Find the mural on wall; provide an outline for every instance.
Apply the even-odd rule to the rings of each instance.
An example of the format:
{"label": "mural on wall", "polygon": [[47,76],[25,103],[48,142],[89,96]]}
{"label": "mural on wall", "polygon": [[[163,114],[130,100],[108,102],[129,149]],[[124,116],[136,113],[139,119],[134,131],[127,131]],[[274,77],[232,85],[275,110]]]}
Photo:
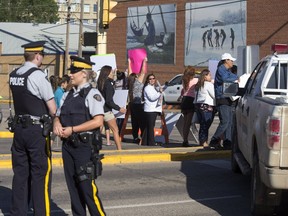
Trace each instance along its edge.
{"label": "mural on wall", "polygon": [[175,50],[175,23],[176,17],[175,8],[175,4],[165,4],[163,5],[153,5],[138,7],[132,7],[128,8],[127,31],[127,36],[126,40],[127,52],[131,49],[140,48],[146,48],[149,63],[156,64],[174,64]]}
{"label": "mural on wall", "polygon": [[185,65],[203,66],[207,66],[209,60],[220,60],[221,55],[226,52],[230,53],[233,56],[237,56],[237,46],[246,46],[246,1],[219,1],[214,1],[202,2],[194,3],[186,3],[185,30]]}

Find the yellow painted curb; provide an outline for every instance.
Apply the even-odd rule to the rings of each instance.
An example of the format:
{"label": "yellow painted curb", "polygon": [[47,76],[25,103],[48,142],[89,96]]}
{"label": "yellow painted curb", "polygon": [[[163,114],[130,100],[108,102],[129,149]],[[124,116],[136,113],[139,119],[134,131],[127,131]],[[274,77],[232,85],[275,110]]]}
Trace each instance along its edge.
{"label": "yellow painted curb", "polygon": [[[180,161],[191,160],[210,159],[223,158],[227,158],[231,156],[231,151],[226,151],[220,150],[222,151],[209,151],[195,152],[173,153],[169,153],[147,154],[136,154],[130,155],[126,154],[120,155],[106,155],[102,161],[104,165],[120,164],[137,163],[160,162]],[[6,160],[0,160],[0,169],[12,169],[12,164],[11,160],[4,159]],[[61,155],[60,157],[52,157],[52,165],[55,167],[63,167],[63,161]]]}
{"label": "yellow painted curb", "polygon": [[0,131],[0,138],[13,138],[14,136],[14,134],[9,131]]}
{"label": "yellow painted curb", "polygon": [[0,169],[12,169],[12,161],[10,160],[1,160],[0,163]]}

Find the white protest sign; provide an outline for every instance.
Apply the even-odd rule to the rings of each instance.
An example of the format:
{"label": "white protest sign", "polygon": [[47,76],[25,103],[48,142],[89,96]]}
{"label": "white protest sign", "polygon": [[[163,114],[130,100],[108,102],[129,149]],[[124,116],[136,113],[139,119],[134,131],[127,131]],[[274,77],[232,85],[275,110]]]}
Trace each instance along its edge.
{"label": "white protest sign", "polygon": [[[128,95],[128,90],[115,90],[115,95],[114,93],[113,99],[114,103],[121,107],[127,108],[126,107]],[[113,109],[112,111],[114,114],[116,118],[125,118],[125,114],[121,113],[118,111]]]}
{"label": "white protest sign", "polygon": [[103,66],[107,65],[112,67],[112,69],[116,69],[117,68],[116,63],[116,58],[115,54],[104,54],[102,55],[94,55],[90,56],[90,61],[95,63],[95,65],[92,65],[92,70],[96,72],[97,73],[97,77],[96,77],[95,81],[97,81],[100,71],[100,70]]}
{"label": "white protest sign", "polygon": [[217,65],[218,67],[219,60],[209,60],[209,61],[208,65],[209,64],[208,68],[211,73],[212,79],[215,79],[215,75],[217,70]]}

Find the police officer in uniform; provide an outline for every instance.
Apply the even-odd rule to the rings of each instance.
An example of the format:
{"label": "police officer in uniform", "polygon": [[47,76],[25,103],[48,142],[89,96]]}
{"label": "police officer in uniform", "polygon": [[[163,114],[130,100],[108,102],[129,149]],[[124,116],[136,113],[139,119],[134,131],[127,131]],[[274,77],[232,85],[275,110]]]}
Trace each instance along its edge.
{"label": "police officer in uniform", "polygon": [[12,163],[14,175],[12,185],[12,201],[11,216],[27,215],[27,211],[30,193],[32,195],[34,214],[41,216],[50,215],[50,193],[51,161],[49,127],[52,128],[52,121],[49,115],[53,116],[56,112],[56,105],[54,100],[54,96],[52,88],[44,72],[40,69],[44,56],[44,41],[39,41],[23,45],[25,62],[23,66],[11,72],[9,82],[14,102],[15,116],[12,122],[9,126],[14,133],[13,143],[11,148],[12,154]]}
{"label": "police officer in uniform", "polygon": [[102,96],[98,90],[91,87],[89,80],[92,76],[92,62],[86,60],[75,56],[71,56],[70,78],[73,88],[68,92],[64,93],[62,98],[54,120],[53,130],[55,134],[61,137],[63,141],[62,150],[62,154],[64,166],[64,170],[67,186],[70,194],[72,213],[74,215],[86,216],[86,205],[91,215],[96,216],[101,216],[105,215],[101,200],[98,195],[98,190],[94,180],[101,174],[102,166],[99,151],[102,146],[100,128],[103,124],[103,118],[104,112],[103,107],[105,102]]}

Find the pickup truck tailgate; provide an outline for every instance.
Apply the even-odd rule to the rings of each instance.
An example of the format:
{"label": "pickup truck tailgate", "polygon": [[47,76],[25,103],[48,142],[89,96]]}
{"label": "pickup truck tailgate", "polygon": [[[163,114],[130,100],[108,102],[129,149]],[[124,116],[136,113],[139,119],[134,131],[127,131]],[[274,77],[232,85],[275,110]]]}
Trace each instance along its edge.
{"label": "pickup truck tailgate", "polygon": [[288,168],[288,106],[284,106],[286,107],[283,107],[282,120],[282,127],[281,144],[281,148],[280,163],[280,167],[283,168]]}

